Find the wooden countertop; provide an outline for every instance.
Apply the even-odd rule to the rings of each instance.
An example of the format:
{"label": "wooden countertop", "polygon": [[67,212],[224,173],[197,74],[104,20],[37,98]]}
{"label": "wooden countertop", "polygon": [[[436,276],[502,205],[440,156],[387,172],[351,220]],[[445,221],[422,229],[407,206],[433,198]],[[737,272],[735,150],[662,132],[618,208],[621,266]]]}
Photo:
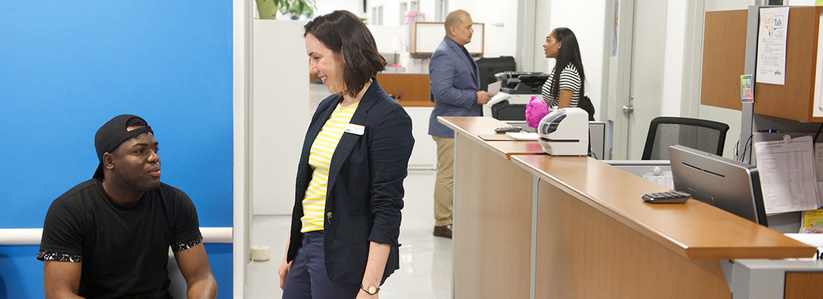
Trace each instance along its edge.
{"label": "wooden countertop", "polygon": [[[690,259],[773,259],[811,257],[816,252],[815,248],[789,238],[780,233],[712,206],[693,199],[684,204],[647,204],[640,199],[643,193],[669,191],[668,189],[592,158],[584,157],[557,157],[546,155],[515,155],[511,157],[513,163],[538,176],[542,179],[572,194],[578,199],[668,248]],[[467,124],[468,130],[486,126],[486,122]]]}
{"label": "wooden countertop", "polygon": [[493,150],[494,153],[510,160],[512,155],[545,155],[541,145],[536,141],[518,141],[514,140],[502,141],[486,141],[481,136],[487,134],[495,134],[494,129],[500,127],[506,127],[510,125],[502,121],[489,117],[479,117],[477,116],[471,117],[439,116],[438,121],[459,133],[464,134],[476,140],[486,147]]}

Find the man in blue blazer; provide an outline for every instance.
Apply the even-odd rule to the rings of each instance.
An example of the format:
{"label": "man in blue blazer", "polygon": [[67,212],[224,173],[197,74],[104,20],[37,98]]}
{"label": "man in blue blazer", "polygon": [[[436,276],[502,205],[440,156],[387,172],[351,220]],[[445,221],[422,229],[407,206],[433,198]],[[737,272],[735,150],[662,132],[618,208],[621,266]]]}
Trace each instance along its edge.
{"label": "man in blue blazer", "polygon": [[490,100],[491,95],[480,88],[478,67],[476,63],[464,46],[470,42],[473,33],[471,16],[464,10],[456,10],[448,14],[445,24],[446,35],[433,54],[429,65],[430,85],[434,98],[435,106],[429,120],[429,133],[437,143],[438,167],[434,195],[435,225],[433,235],[441,237],[452,238],[452,233],[454,135],[453,131],[437,121],[437,116],[481,116],[481,106]]}

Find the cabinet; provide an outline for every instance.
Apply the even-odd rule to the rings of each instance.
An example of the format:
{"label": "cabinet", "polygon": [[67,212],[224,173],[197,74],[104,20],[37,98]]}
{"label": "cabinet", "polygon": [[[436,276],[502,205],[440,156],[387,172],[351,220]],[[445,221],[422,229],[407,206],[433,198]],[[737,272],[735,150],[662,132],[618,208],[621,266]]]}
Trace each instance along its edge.
{"label": "cabinet", "polygon": [[395,96],[400,104],[405,107],[433,107],[434,103],[430,99],[430,95],[429,74],[399,73],[379,73],[376,77],[381,87],[389,94]]}
{"label": "cabinet", "polygon": [[[754,113],[805,122],[823,122],[823,108],[815,104],[816,67],[818,56],[818,41],[820,20],[823,7],[791,7],[789,14],[786,55],[785,85],[755,83]],[[732,109],[741,110],[739,78],[743,73],[745,63],[747,14],[745,10],[735,11],[707,12],[705,26],[701,99],[701,104]],[[814,117],[815,108],[821,116]]]}
{"label": "cabinet", "polygon": [[745,70],[745,62],[747,14],[747,10],[735,10],[733,11],[713,11],[705,13],[705,21],[702,78],[701,98],[700,103],[706,105],[737,110],[741,110],[742,106],[740,98],[739,79]]}
{"label": "cabinet", "polygon": [[754,113],[801,121],[816,122],[823,122],[823,117],[813,117],[815,71],[817,47],[819,17],[823,7],[791,7],[789,15],[786,56],[785,85],[776,85],[759,83],[755,84],[755,96]]}

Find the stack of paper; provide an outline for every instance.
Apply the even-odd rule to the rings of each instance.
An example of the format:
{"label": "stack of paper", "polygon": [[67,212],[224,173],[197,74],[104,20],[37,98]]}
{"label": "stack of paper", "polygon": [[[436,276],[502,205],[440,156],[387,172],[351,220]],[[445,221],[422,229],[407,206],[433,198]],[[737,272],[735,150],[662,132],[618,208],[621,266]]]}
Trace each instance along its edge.
{"label": "stack of paper", "polygon": [[518,133],[512,132],[507,132],[506,135],[516,140],[528,140],[537,141],[539,137],[540,136],[536,133],[522,132]]}

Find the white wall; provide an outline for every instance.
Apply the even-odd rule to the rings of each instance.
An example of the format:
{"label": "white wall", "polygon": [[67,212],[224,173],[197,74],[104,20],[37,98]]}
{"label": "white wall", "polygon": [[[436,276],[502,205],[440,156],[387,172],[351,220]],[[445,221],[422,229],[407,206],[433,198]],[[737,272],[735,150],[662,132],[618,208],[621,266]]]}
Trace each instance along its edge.
{"label": "white wall", "polygon": [[784,0],[784,4],[786,5],[795,6],[815,6],[817,1],[813,0]]}
{"label": "white wall", "polygon": [[485,24],[485,32],[484,57],[511,56],[515,56],[518,45],[516,41],[517,33],[517,1],[499,1],[487,0],[483,1],[471,0],[450,0],[448,3],[448,11],[452,11],[460,9],[466,10],[471,16],[473,21]]}
{"label": "white wall", "polygon": [[[548,0],[535,0],[535,9],[534,40],[534,44],[529,46],[531,46],[534,54],[533,59],[533,71],[546,72],[550,71],[549,63],[545,57],[544,51],[542,45],[545,41],[545,39],[554,27],[551,22],[552,18],[550,17],[546,17],[552,8],[551,6],[554,1]],[[522,71],[528,71],[525,67]],[[584,63],[584,69],[587,64],[588,63]]]}
{"label": "white wall", "polygon": [[405,11],[400,11],[401,7],[401,3],[406,5],[407,10],[411,10],[415,1],[417,5],[417,11],[423,13],[427,22],[435,22],[435,0],[372,0],[367,3],[368,7],[368,17],[370,20],[366,23],[374,25],[375,24],[372,20],[372,8],[382,6],[383,8],[383,25],[392,26],[407,25],[403,16],[405,15]]}
{"label": "white wall", "polygon": [[305,131],[308,126],[313,109],[309,103],[309,71],[303,35],[305,21],[279,20],[253,20],[252,85],[251,114],[250,120],[251,170],[250,184],[251,188],[252,211],[253,215],[290,215],[293,203],[295,175]]}
{"label": "white wall", "polygon": [[373,8],[383,6],[383,21],[382,25],[391,26],[403,25],[403,21],[400,17],[400,13],[399,11],[400,5],[400,1],[394,0],[373,0],[368,2],[368,7],[366,15],[368,19],[367,22],[369,24],[376,25],[375,19],[373,13]]}
{"label": "white wall", "polygon": [[747,9],[749,5],[755,5],[757,1],[753,0],[704,0],[705,6],[705,11],[711,11],[732,10]]}
{"label": "white wall", "polygon": [[362,0],[315,0],[317,8],[315,15],[322,15],[330,13],[336,10],[347,10],[361,17],[371,17],[363,13],[362,6]]}
{"label": "white wall", "polygon": [[686,30],[686,9],[687,3],[684,1],[668,1],[667,5],[666,20],[666,37],[664,54],[663,84],[662,99],[660,115],[681,115],[681,105],[682,85],[684,53],[684,41],[683,37]]}
{"label": "white wall", "polygon": [[[606,19],[606,5],[610,5],[613,0],[580,0],[576,1],[554,0],[537,0],[536,5],[538,10],[535,27],[536,42],[535,47],[539,47],[535,52],[535,70],[547,72],[551,70],[555,59],[546,59],[542,47],[545,37],[556,27],[567,27],[574,32],[579,44],[585,72],[587,79],[586,92],[591,98],[596,108],[600,106],[600,102],[605,100],[603,72],[607,70],[604,64],[604,57],[609,51],[610,41],[604,40]],[[548,18],[540,18],[540,16],[548,16]]]}

